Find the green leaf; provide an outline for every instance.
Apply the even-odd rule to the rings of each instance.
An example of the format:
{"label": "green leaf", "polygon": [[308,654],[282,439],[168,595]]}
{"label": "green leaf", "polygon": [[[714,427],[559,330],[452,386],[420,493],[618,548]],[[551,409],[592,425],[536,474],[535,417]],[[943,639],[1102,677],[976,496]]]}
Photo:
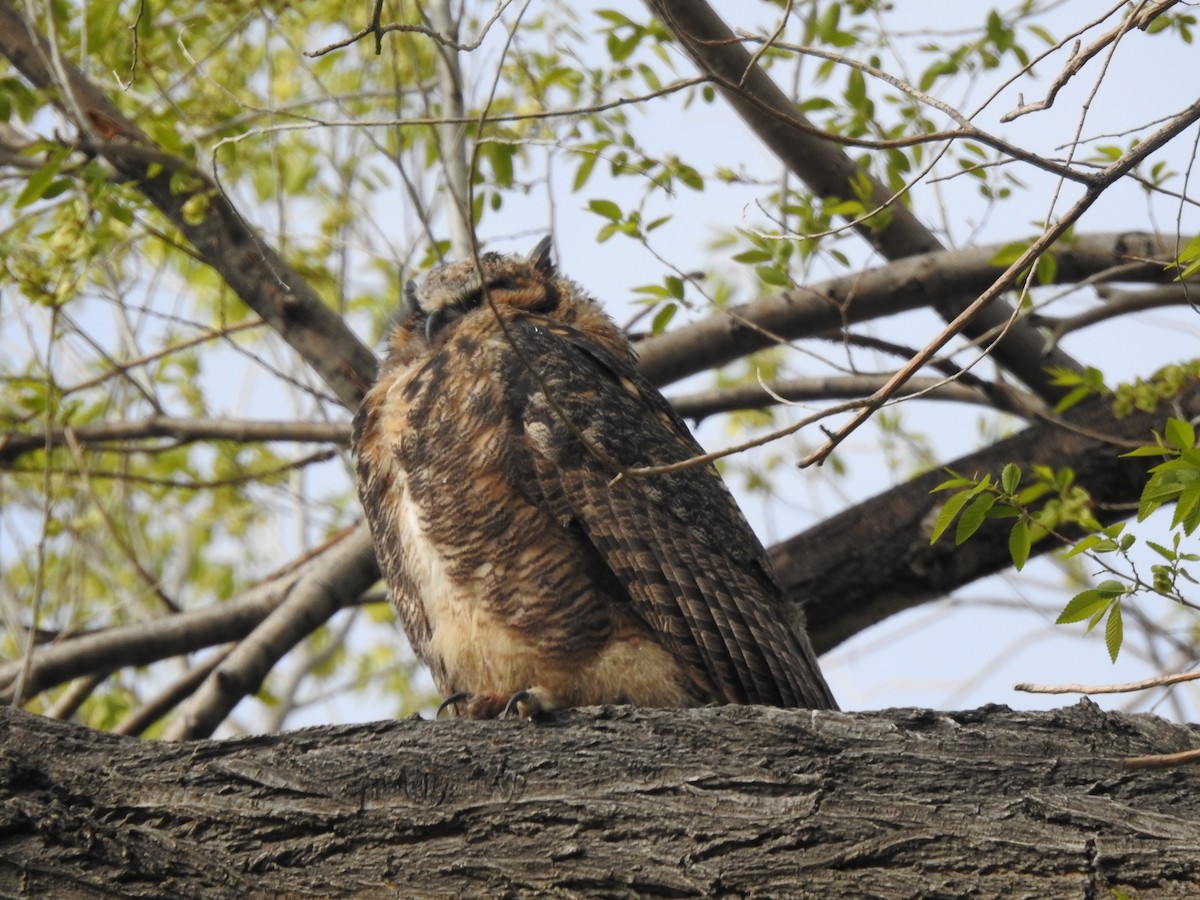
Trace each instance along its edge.
{"label": "green leaf", "polygon": [[945,503],[938,515],[930,540],[931,545],[935,543],[962,509],[971,499],[974,495],[971,490],[964,490],[952,495]]}
{"label": "green leaf", "polygon": [[492,144],[488,154],[496,184],[504,188],[511,188],[513,184],[514,173],[513,158],[516,151],[516,147],[500,144]]}
{"label": "green leaf", "polygon": [[1193,426],[1188,422],[1171,417],[1167,421],[1165,429],[1165,436],[1168,443],[1180,450],[1193,448],[1195,444],[1195,432]]}
{"label": "green leaf", "polygon": [[1063,555],[1063,558],[1069,558],[1085,552],[1095,547],[1102,542],[1111,540],[1102,534],[1091,534],[1082,539]]}
{"label": "green leaf", "polygon": [[599,159],[599,154],[584,154],[581,160],[580,164],[576,171],[572,186],[572,191],[577,192],[585,185],[593,171]]}
{"label": "green leaf", "polygon": [[1112,662],[1116,662],[1123,640],[1123,631],[1120,601],[1115,601],[1109,613],[1105,631],[1105,642]]}
{"label": "green leaf", "polygon": [[758,266],[755,270],[758,277],[763,283],[775,287],[782,287],[786,288],[792,286],[792,281],[786,273],[773,266]]}
{"label": "green leaf", "polygon": [[994,255],[990,261],[990,265],[998,267],[1007,267],[1020,258],[1023,253],[1028,249],[1028,243],[1024,242],[1012,242],[1001,247]]}
{"label": "green leaf", "polygon": [[997,498],[993,493],[985,493],[977,496],[964,510],[958,522],[955,535],[955,544],[961,544],[977,531],[982,524]]}
{"label": "green leaf", "polygon": [[1176,552],[1162,545],[1146,539],[1145,544],[1169,562],[1175,561],[1176,557]]}
{"label": "green leaf", "polygon": [[1021,476],[1021,470],[1017,465],[1010,463],[1003,468],[1001,475],[1001,485],[1005,493],[1010,495],[1015,493],[1020,482]]}
{"label": "green leaf", "polygon": [[43,197],[57,177],[63,163],[69,154],[69,148],[61,147],[51,151],[44,165],[30,176],[14,204],[15,208],[20,209],[35,202]]}
{"label": "green leaf", "polygon": [[1172,521],[1172,527],[1182,526],[1185,534],[1191,535],[1200,523],[1200,478],[1191,481],[1183,488],[1176,503],[1176,506]]}
{"label": "green leaf", "polygon": [[1054,624],[1068,624],[1092,618],[1105,610],[1112,601],[1111,597],[1095,589],[1090,589],[1079,593],[1069,601],[1056,620]]}
{"label": "green leaf", "polygon": [[652,322],[651,330],[653,334],[660,334],[664,332],[667,326],[678,310],[678,304],[674,303],[668,303],[661,308],[654,316]]}
{"label": "green leaf", "polygon": [[756,264],[768,262],[774,257],[767,249],[749,249],[733,256],[733,260],[740,263],[751,264]]}
{"label": "green leaf", "polygon": [[1145,445],[1119,455],[1123,458],[1132,457],[1164,456],[1170,452],[1159,446],[1153,445]]}
{"label": "green leaf", "polygon": [[1031,539],[1028,524],[1023,520],[1018,520],[1010,531],[1009,540],[1009,553],[1018,572],[1022,569],[1028,558],[1031,547]]}
{"label": "green leaf", "polygon": [[622,217],[621,209],[617,204],[611,201],[603,199],[594,199],[588,202],[588,209],[597,214],[614,222],[619,221]]}
{"label": "green leaf", "polygon": [[946,490],[968,487],[972,486],[976,483],[975,480],[956,475],[954,477],[943,482],[931,490],[931,493]]}

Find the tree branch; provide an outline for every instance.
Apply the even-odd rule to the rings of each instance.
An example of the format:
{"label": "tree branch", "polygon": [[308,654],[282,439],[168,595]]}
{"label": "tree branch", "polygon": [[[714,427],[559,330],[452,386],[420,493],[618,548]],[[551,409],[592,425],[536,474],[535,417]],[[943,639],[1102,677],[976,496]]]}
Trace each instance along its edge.
{"label": "tree branch", "polygon": [[[298,584],[311,576],[319,577],[327,557],[336,547],[336,542],[332,541],[239,596],[211,607],[103,630],[41,646],[35,652],[22,700],[63,682],[92,673],[125,666],[145,666],[161,660],[244,638],[287,598]],[[0,703],[15,703],[12,693],[22,667],[22,660],[0,666]],[[360,535],[366,533],[366,525],[361,523],[356,527]],[[361,546],[361,539],[355,539],[355,547]]]}
{"label": "tree branch", "polygon": [[[849,376],[783,379],[728,388],[720,388],[669,398],[669,402],[682,417],[697,421],[712,415],[736,410],[759,409],[779,404],[781,400],[790,403],[832,399],[850,399],[866,397],[881,387],[889,377],[885,375],[853,375]],[[940,378],[911,378],[896,397],[911,397],[917,393],[928,399],[992,406],[991,399],[983,391]]]}
{"label": "tree branch", "polygon": [[310,568],[305,577],[297,581],[285,600],[266,617],[215,669],[173,722],[166,735],[167,739],[180,740],[209,736],[243,698],[257,691],[272,668],[288,651],[331,617],[346,604],[348,598],[360,595],[380,578],[369,529],[360,525],[338,542],[322,557],[320,566]]}
{"label": "tree branch", "polygon": [[[929,306],[931,302],[966,305],[988,288],[1001,272],[992,262],[1002,245],[991,245],[951,251],[940,251],[899,260],[886,265],[786,291],[712,314],[704,319],[643,341],[638,347],[642,374],[660,386],[732,361],[783,340],[793,340],[888,315]],[[1175,236],[1134,233],[1100,233],[1080,236],[1052,250],[1057,265],[1056,284],[1071,284],[1100,275],[1122,264],[1120,281],[1169,282],[1174,275],[1165,268],[1178,252]],[[1039,365],[1051,366],[1051,357],[1039,357]]]}
{"label": "tree branch", "polygon": [[[168,438],[180,444],[202,440],[234,441],[247,443],[279,441],[349,444],[350,423],[240,420],[224,419],[193,419],[163,416],[151,416],[141,420],[130,422],[107,422],[70,429],[75,439],[82,445],[156,438]],[[46,432],[0,432],[0,467],[26,453],[65,445],[67,428],[56,428]]]}
{"label": "tree branch", "polygon": [[558,715],[548,722],[413,719],[211,742],[146,742],[87,730],[9,709],[0,710],[2,742],[0,880],[31,896],[127,896],[729,896],[1012,896],[1015,875],[1028,896],[1103,897],[1115,889],[1156,897],[1192,897],[1200,877],[1195,824],[1200,818],[1200,771],[1123,773],[1123,758],[1195,748],[1200,730],[1148,716],[1102,712],[1086,700],[1069,709],[1019,713],[1000,707],[953,713],[906,710],[853,714],[745,707],[674,710],[590,708]]}

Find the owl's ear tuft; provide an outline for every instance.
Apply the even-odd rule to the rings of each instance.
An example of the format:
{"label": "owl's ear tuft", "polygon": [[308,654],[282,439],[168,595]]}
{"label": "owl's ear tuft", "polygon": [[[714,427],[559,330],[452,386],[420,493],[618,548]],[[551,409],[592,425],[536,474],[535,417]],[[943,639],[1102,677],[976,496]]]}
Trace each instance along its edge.
{"label": "owl's ear tuft", "polygon": [[536,269],[544,275],[550,278],[557,273],[552,253],[552,237],[548,234],[537,244],[529,255],[529,259]]}

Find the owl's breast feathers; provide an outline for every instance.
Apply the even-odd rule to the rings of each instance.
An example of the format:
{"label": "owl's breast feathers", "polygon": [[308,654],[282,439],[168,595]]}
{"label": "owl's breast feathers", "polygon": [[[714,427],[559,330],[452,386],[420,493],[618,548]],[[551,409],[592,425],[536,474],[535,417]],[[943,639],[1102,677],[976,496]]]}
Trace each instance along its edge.
{"label": "owl's breast feathers", "polygon": [[459,692],[509,694],[536,686],[544,704],[566,706],[627,702],[653,706],[694,705],[697,692],[688,675],[635,614],[620,585],[568,515],[560,516],[545,503],[524,429],[525,384],[513,384],[509,346],[501,335],[478,336],[473,321],[464,323],[439,352],[421,366],[386,373],[368,396],[356,420],[360,491],[387,580],[410,640],[445,695]]}
{"label": "owl's breast feathers", "polygon": [[704,452],[661,395],[637,374],[623,337],[602,314],[542,316],[497,305],[466,314],[431,355],[386,370],[356,416],[354,442],[359,462],[359,487],[388,585],[416,653],[430,666],[440,691],[505,694],[535,687],[556,706],[625,702],[651,706],[684,706],[717,702],[836,708],[804,633],[802,615],[774,580],[763,549],[712,465],[696,465],[665,475],[617,477],[621,470],[678,462]]}

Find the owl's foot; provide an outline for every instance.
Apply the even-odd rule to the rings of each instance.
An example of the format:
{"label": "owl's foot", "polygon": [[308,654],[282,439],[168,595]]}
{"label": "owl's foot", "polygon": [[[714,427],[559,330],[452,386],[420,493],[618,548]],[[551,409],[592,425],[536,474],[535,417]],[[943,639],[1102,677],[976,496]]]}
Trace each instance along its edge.
{"label": "owl's foot", "polygon": [[437,717],[448,707],[453,707],[458,717],[474,719],[488,719],[501,718],[515,715],[530,720],[545,719],[555,707],[544,692],[534,687],[508,695],[495,693],[473,694],[469,692],[458,692],[446,698],[438,708]]}

